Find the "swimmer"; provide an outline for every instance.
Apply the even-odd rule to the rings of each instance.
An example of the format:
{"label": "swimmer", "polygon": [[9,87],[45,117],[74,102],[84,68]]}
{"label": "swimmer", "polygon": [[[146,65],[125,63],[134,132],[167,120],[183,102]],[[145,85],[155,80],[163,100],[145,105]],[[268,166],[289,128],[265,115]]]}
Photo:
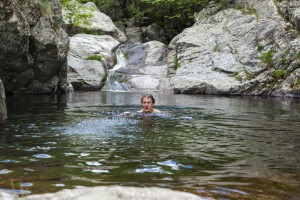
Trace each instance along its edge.
{"label": "swimmer", "polygon": [[143,95],[141,99],[142,109],[137,112],[142,113],[161,113],[161,111],[157,109],[154,109],[155,101],[154,96],[150,94],[145,94],[147,95]]}

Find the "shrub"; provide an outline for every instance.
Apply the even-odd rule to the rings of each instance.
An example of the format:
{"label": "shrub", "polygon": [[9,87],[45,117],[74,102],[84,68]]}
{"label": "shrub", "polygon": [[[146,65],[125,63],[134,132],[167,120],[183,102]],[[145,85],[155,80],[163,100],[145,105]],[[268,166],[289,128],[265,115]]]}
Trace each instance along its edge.
{"label": "shrub", "polygon": [[218,45],[215,45],[212,50],[213,52],[217,52],[218,50]]}
{"label": "shrub", "polygon": [[298,51],[295,55],[295,60],[300,60],[300,51]]}
{"label": "shrub", "polygon": [[246,76],[247,80],[250,80],[254,78],[254,75],[250,73],[247,69],[245,69],[243,70]]}
{"label": "shrub", "polygon": [[273,56],[275,53],[275,51],[271,50],[267,52],[260,55],[259,58],[262,62],[268,64],[268,65],[272,63],[273,61]]}
{"label": "shrub", "polygon": [[257,51],[261,52],[262,51],[264,47],[259,43],[257,45]]}
{"label": "shrub", "polygon": [[[61,5],[65,11],[64,16],[76,27],[78,27],[80,25],[89,25],[89,19],[91,19],[93,15],[92,14],[93,9],[87,9],[80,4],[77,0],[60,0],[61,4]],[[46,0],[42,0],[44,1]]]}
{"label": "shrub", "polygon": [[178,69],[180,67],[180,63],[179,63],[177,54],[175,54],[173,61],[175,69]]}
{"label": "shrub", "polygon": [[93,60],[102,61],[102,56],[99,54],[94,54],[89,56],[84,60]]}
{"label": "shrub", "polygon": [[284,78],[287,73],[287,71],[283,69],[278,69],[273,72],[273,77],[276,79],[274,80],[278,80]]}
{"label": "shrub", "polygon": [[300,79],[299,77],[296,81],[295,85],[296,87],[300,87]]}
{"label": "shrub", "polygon": [[234,76],[236,80],[238,80],[240,83],[242,81],[242,77],[239,75],[235,75],[237,76]]}

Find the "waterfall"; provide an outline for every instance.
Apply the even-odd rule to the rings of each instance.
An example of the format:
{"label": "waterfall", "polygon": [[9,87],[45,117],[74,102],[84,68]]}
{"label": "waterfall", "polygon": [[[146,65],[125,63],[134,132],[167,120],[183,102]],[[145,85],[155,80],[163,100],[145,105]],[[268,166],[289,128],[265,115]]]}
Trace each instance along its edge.
{"label": "waterfall", "polygon": [[122,84],[118,82],[118,78],[116,74],[116,71],[121,68],[125,66],[126,66],[126,59],[124,54],[122,51],[122,46],[123,45],[119,46],[116,52],[117,62],[117,63],[113,68],[108,71],[108,76],[106,82],[106,91],[125,91],[124,85],[123,87]]}

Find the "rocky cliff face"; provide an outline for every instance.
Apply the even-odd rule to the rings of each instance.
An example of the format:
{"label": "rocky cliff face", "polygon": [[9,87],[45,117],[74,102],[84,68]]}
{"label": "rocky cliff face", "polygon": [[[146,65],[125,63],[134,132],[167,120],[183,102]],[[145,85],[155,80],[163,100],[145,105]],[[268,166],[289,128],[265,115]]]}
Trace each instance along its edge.
{"label": "rocky cliff face", "polygon": [[[299,1],[294,0],[277,2],[273,0],[260,1],[256,0],[247,1],[243,0],[234,0],[231,8],[223,9],[221,5],[211,2],[207,8],[195,15],[195,24],[174,38],[167,49],[163,44],[153,41],[141,44],[144,39],[140,39],[141,31],[136,34],[128,35],[127,42],[135,44],[126,44],[121,49],[125,56],[124,66],[108,71],[114,66],[103,67],[101,62],[107,59],[111,60],[110,56],[114,54],[116,45],[111,49],[111,53],[107,56],[101,53],[101,61],[81,61],[77,59],[69,59],[70,67],[69,77],[72,84],[80,85],[74,89],[101,89],[106,76],[107,81],[104,90],[109,90],[108,84],[116,82],[120,90],[135,91],[148,90],[152,91],[173,90],[179,93],[191,93],[237,95],[264,95],[300,97],[300,41],[299,32],[300,6]],[[71,47],[71,52],[85,51],[89,49],[93,50],[89,54],[99,54],[100,50],[93,51],[95,43],[91,44],[82,40],[76,40],[76,45]],[[110,27],[100,16],[95,22],[101,30]],[[146,61],[153,50],[157,63],[147,64]],[[82,73],[87,69],[94,69],[87,71],[100,75],[93,76]],[[89,68],[87,63],[93,64]],[[94,73],[95,69],[100,71]],[[112,71],[114,75],[110,77]]]}
{"label": "rocky cliff face", "polygon": [[299,64],[300,57],[299,18],[299,5],[298,1],[284,1],[278,2],[271,0],[262,1],[254,0],[249,1],[237,0],[233,8],[222,10],[220,5],[211,3],[209,7],[196,15],[196,23],[191,27],[185,30],[173,39],[170,46],[176,53],[174,57],[176,70],[176,74],[171,78],[171,83],[177,93],[201,93],[235,95],[269,95],[280,96],[285,95],[295,97],[300,97],[300,73]]}
{"label": "rocky cliff face", "polygon": [[115,39],[108,35],[97,35],[78,34],[70,38],[70,49],[68,57],[68,80],[72,85],[75,90],[99,90],[103,87],[107,74],[107,70],[113,66],[115,62],[115,50],[120,43]]}
{"label": "rocky cliff face", "polygon": [[0,77],[4,84],[7,93],[48,93],[57,92],[58,90],[67,91],[68,89],[66,78],[67,68],[67,55],[69,40],[67,35],[61,28],[61,12],[59,4],[59,0],[41,1],[43,0],[2,0],[0,4]]}

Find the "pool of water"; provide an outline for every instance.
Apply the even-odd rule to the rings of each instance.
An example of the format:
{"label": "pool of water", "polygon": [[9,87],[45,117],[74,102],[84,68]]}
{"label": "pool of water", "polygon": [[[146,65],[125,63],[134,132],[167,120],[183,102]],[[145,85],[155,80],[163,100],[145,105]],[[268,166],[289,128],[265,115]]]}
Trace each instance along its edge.
{"label": "pool of water", "polygon": [[55,192],[63,189],[105,185],[144,186],[156,186],[194,193],[202,197],[208,197],[220,199],[300,199],[300,99],[240,97],[229,97],[193,95],[155,94],[157,103],[156,107],[164,112],[153,115],[143,115],[136,112],[140,107],[140,93],[103,92],[77,92],[64,95],[12,96],[7,97],[8,120],[6,124],[0,127],[0,190],[7,190],[22,195]]}

